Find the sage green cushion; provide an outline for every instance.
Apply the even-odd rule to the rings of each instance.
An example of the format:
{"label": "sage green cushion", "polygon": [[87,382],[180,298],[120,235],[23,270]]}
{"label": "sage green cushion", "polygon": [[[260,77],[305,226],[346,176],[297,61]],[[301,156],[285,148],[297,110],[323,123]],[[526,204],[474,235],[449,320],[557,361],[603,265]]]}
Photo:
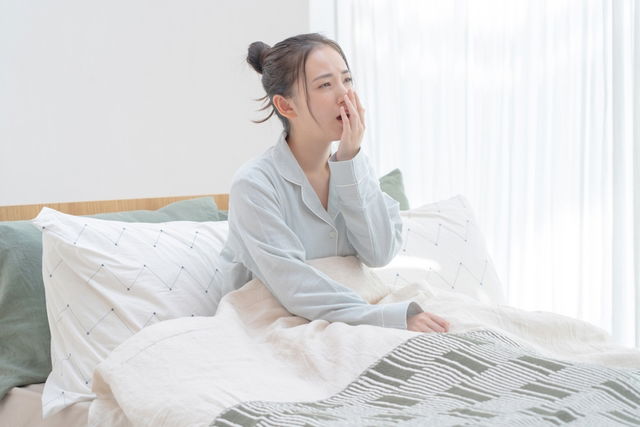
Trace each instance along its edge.
{"label": "sage green cushion", "polygon": [[[0,400],[12,387],[44,382],[51,370],[50,351],[50,335],[45,306],[44,287],[42,277],[42,241],[40,231],[28,221],[0,222]],[[98,218],[130,222],[140,222],[155,223],[171,221],[218,221],[227,219],[227,212],[218,210],[212,198],[204,197],[174,203],[155,211],[132,211],[93,215]]]}
{"label": "sage green cushion", "polygon": [[402,174],[400,170],[396,168],[379,179],[381,190],[399,202],[400,206],[400,210],[406,210],[410,209],[409,202],[405,194]]}

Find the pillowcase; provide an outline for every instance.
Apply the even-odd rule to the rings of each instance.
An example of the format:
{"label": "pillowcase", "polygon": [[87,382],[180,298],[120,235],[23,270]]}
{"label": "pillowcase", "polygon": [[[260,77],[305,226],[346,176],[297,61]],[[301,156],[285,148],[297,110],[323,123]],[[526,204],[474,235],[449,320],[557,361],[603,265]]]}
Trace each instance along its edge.
{"label": "pillowcase", "polygon": [[221,278],[217,267],[220,252],[227,238],[229,224],[225,221],[203,222],[129,223],[68,215],[48,208],[44,208],[32,223],[42,229],[43,245],[42,273],[44,280],[47,313],[51,334],[52,371],[47,378],[42,395],[44,417],[55,413],[73,403],[94,398],[91,388],[93,370],[115,347],[144,327],[163,320],[187,316],[209,316],[215,313],[220,296],[220,287],[216,284]]}
{"label": "pillowcase", "polygon": [[[28,221],[0,221],[0,400],[12,387],[44,382],[51,370],[50,345],[50,334],[46,315],[44,289],[42,274],[42,234]],[[130,222],[162,222],[178,220],[205,221],[216,221],[226,219],[226,212],[218,210],[214,200],[209,196],[172,203],[156,211],[143,210],[100,214],[94,217]]]}
{"label": "pillowcase", "polygon": [[460,194],[449,199],[429,204],[401,213],[403,224],[403,246],[398,254],[387,266],[372,269],[384,283],[400,286],[425,280],[431,285],[445,290],[461,292],[480,301],[504,304],[505,300],[503,289],[490,256],[487,250],[485,240],[478,226],[473,212],[466,198]]}
{"label": "pillowcase", "polygon": [[402,174],[400,170],[396,168],[379,179],[381,190],[399,202],[400,206],[400,210],[409,210],[409,203],[405,193]]}

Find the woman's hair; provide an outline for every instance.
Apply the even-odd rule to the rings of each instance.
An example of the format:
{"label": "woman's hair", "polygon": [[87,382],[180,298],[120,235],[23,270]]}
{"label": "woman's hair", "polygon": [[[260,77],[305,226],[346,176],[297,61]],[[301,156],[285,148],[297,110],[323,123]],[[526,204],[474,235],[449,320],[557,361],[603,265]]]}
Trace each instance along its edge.
{"label": "woman's hair", "polygon": [[285,97],[291,97],[298,78],[302,73],[304,88],[308,105],[308,93],[305,66],[309,54],[316,48],[324,45],[333,47],[341,56],[349,70],[349,66],[347,60],[340,46],[334,41],[318,33],[310,33],[294,36],[286,39],[271,47],[260,41],[251,43],[248,49],[247,61],[258,73],[262,74],[262,84],[266,92],[265,96],[255,100],[265,102],[264,106],[257,111],[263,111],[271,106],[272,110],[267,117],[261,120],[251,120],[255,123],[261,123],[267,120],[275,113],[281,120],[286,132],[290,133],[290,122],[278,112],[273,103],[273,97],[278,94]]}

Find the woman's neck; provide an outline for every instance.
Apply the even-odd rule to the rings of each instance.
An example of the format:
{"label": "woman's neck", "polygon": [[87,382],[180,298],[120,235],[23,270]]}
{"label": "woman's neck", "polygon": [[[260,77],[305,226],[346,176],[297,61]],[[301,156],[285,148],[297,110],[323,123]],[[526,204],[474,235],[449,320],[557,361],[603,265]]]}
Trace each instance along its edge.
{"label": "woman's neck", "polygon": [[321,141],[315,140],[311,137],[307,136],[300,136],[292,130],[287,137],[288,144],[294,156],[305,174],[315,174],[330,170],[328,164],[328,160],[331,154],[331,142]]}

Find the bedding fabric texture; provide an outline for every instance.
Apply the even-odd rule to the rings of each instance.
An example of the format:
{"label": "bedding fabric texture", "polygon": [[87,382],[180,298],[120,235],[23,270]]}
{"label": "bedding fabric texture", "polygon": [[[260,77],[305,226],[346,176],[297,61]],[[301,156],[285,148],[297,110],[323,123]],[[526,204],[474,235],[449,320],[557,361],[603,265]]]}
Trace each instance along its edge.
{"label": "bedding fabric texture", "polygon": [[[640,397],[640,385],[637,374],[629,370],[606,368],[596,365],[570,363],[540,356],[501,334],[488,330],[454,334],[425,334],[411,338],[377,361],[345,389],[329,398],[310,402],[274,402],[270,401],[244,402],[225,411],[213,422],[212,426],[247,425],[274,425],[283,426],[322,425],[417,425],[450,426],[469,425],[555,425],[569,423],[605,426],[636,425],[640,420],[636,403]],[[456,378],[451,384],[434,381],[435,376]]]}
{"label": "bedding fabric texture", "polygon": [[[50,347],[50,334],[46,315],[44,289],[42,274],[42,242],[41,233],[28,221],[0,221],[0,400],[12,387],[36,383],[43,383],[51,370]],[[146,210],[100,214],[92,217],[128,222],[148,222],[152,223],[183,220],[194,221],[217,221],[227,219],[226,212],[219,210],[211,197],[203,197],[173,203],[155,211]]]}
{"label": "bedding fabric texture", "polygon": [[88,413],[90,402],[86,401],[75,404],[68,407],[52,416],[45,419],[42,418],[42,392],[44,387],[44,383],[39,383],[21,387],[15,387],[9,391],[5,397],[0,402],[0,425],[10,427],[81,427],[87,425]]}
{"label": "bedding fabric texture", "polygon": [[400,210],[408,210],[410,207],[409,202],[405,193],[402,174],[400,170],[396,168],[383,176],[379,180],[381,190],[399,202]]}
{"label": "bedding fabric texture", "polygon": [[73,403],[92,399],[91,378],[94,367],[118,345],[139,330],[151,324],[168,319],[186,316],[212,316],[221,297],[219,282],[222,276],[218,268],[219,254],[228,234],[227,221],[207,222],[178,221],[159,223],[129,223],[68,215],[45,207],[32,223],[43,231],[43,275],[46,298],[46,307],[51,335],[52,371],[47,378],[43,394],[43,413],[45,417]]}
{"label": "bedding fabric texture", "polygon": [[426,280],[433,286],[467,295],[484,302],[504,304],[506,300],[503,289],[488,251],[484,237],[477,223],[475,215],[466,198],[462,194],[448,199],[424,205],[401,213],[403,224],[403,245],[398,255],[386,266],[373,269],[384,281],[393,282],[398,285]]}
{"label": "bedding fabric texture", "polygon": [[[403,330],[365,325],[353,326],[319,320],[311,321],[289,314],[257,279],[222,298],[216,316],[172,319],[144,329],[116,348],[94,371],[93,391],[97,394],[89,409],[89,426],[143,426],[212,425],[218,416],[231,416],[238,425],[250,425],[265,412],[301,409],[302,417],[270,418],[271,425],[284,425],[290,419],[301,425],[307,416],[315,413],[314,423],[344,425],[333,418],[373,409],[408,408],[419,393],[434,397],[435,402],[456,425],[464,422],[456,413],[470,421],[490,417],[526,416],[573,417],[587,422],[606,419],[592,411],[596,404],[619,419],[637,408],[640,351],[616,346],[604,331],[579,320],[544,312],[528,312],[485,302],[432,285],[426,280],[408,284],[382,281],[388,291],[381,304],[404,300],[415,300],[427,311],[440,315],[451,323],[450,334],[421,334]],[[348,257],[307,261],[332,277],[349,277],[344,283],[359,292],[367,288],[368,272]],[[500,362],[505,364],[505,373],[517,377],[507,395],[489,377],[497,375]],[[570,388],[558,383],[566,372],[600,389],[584,394],[575,383]],[[397,415],[378,411],[369,416],[391,416],[388,425],[402,424]],[[497,405],[484,404],[482,410],[473,411],[473,403],[495,398]],[[407,425],[425,425],[421,417],[418,422],[407,420]],[[425,390],[411,390],[412,385],[420,386],[429,383]],[[392,392],[400,388],[406,393],[398,396]],[[566,403],[569,410],[553,409]],[[359,401],[347,411],[338,410]],[[488,382],[483,382],[480,373],[486,373]]]}

